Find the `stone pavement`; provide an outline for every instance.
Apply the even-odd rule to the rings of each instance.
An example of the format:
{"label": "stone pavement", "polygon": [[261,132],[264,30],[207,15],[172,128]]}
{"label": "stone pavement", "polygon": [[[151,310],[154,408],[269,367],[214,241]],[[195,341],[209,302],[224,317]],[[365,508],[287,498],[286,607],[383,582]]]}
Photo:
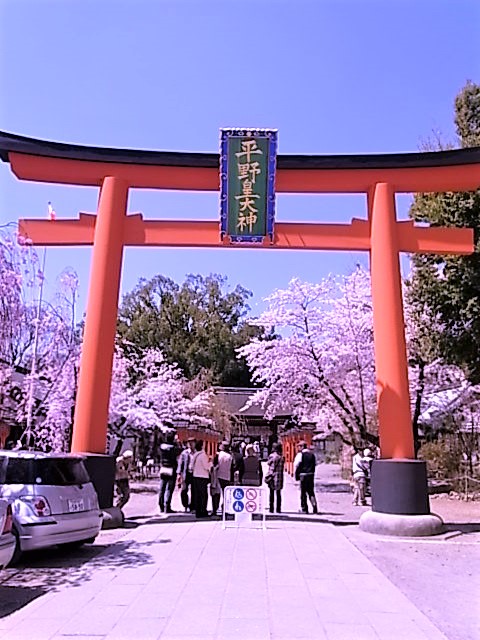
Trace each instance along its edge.
{"label": "stone pavement", "polygon": [[410,600],[381,573],[329,520],[332,514],[324,512],[315,517],[298,514],[298,489],[288,477],[283,499],[286,514],[267,519],[267,529],[228,528],[224,531],[219,520],[195,521],[192,515],[180,513],[169,516],[152,515],[137,520],[139,526],[116,533],[119,538],[88,563],[93,567],[77,585],[64,585],[36,599],[15,613],[0,619],[0,638],[38,640],[96,639],[115,640],[208,640],[219,639],[271,640],[307,638],[321,640],[442,640],[446,638]]}

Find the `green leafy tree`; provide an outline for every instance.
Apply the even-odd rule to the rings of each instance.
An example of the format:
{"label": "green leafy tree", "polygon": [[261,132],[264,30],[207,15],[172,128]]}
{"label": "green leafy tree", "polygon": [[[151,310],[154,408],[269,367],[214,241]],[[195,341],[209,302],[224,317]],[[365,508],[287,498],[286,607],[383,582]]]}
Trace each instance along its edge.
{"label": "green leafy tree", "polygon": [[118,333],[119,343],[126,352],[154,348],[160,348],[168,362],[177,364],[187,379],[191,380],[200,375],[211,384],[223,386],[250,386],[250,373],[244,359],[237,359],[236,349],[246,344],[254,337],[262,337],[263,329],[249,325],[247,316],[249,309],[247,302],[252,293],[238,285],[231,291],[226,290],[227,278],[214,274],[207,276],[189,275],[183,284],[179,285],[167,277],[158,275],[148,281],[142,279],[134,290],[124,296],[119,312]]}
{"label": "green leafy tree", "polygon": [[[410,216],[417,221],[429,222],[432,226],[470,227],[474,229],[475,253],[467,256],[450,256],[417,254],[412,257],[413,270],[407,295],[410,303],[418,308],[419,312],[426,320],[429,329],[422,337],[423,346],[421,351],[443,358],[446,363],[455,364],[463,368],[468,378],[476,384],[480,379],[480,189],[474,192],[431,194],[417,194],[410,210]],[[458,139],[457,146],[465,147],[480,146],[480,86],[469,81],[455,99],[455,122]],[[444,148],[452,145],[442,145],[437,142],[435,148]]]}

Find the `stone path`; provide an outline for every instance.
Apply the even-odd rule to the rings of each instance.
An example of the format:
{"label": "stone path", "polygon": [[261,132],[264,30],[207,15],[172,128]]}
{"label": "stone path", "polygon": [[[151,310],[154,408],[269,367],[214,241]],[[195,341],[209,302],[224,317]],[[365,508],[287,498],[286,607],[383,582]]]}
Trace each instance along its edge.
{"label": "stone path", "polygon": [[33,601],[19,611],[0,619],[0,639],[65,640],[69,638],[116,640],[219,640],[223,639],[268,640],[294,640],[304,638],[324,640],[445,640],[446,636],[355,546],[341,532],[342,527],[333,525],[327,513],[306,517],[298,514],[298,490],[289,478],[283,495],[286,514],[267,520],[267,529],[223,528],[219,520],[196,521],[189,514],[151,515],[92,560],[92,571],[86,571],[81,584],[61,586]]}

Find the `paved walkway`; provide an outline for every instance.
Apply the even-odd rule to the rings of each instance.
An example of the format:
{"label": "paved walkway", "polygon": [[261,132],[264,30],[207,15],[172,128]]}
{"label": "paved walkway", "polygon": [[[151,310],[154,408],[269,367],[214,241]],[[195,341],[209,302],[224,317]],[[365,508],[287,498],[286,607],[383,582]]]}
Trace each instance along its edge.
{"label": "paved walkway", "polygon": [[71,638],[117,640],[218,640],[222,639],[271,640],[309,638],[319,640],[445,640],[445,636],[342,534],[341,529],[326,521],[328,514],[307,517],[297,514],[298,492],[289,478],[284,493],[285,514],[268,520],[266,530],[228,528],[224,531],[219,520],[196,521],[188,513],[168,516],[151,515],[86,564],[82,579],[38,598],[20,610],[0,620],[0,639],[57,640]]}

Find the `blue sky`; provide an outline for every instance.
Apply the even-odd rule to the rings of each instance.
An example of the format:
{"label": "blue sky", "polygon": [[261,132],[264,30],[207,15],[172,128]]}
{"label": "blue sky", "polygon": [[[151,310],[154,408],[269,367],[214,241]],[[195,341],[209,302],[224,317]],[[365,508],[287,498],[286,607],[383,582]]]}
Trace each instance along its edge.
{"label": "blue sky", "polygon": [[[0,130],[57,141],[113,147],[218,152],[219,128],[241,126],[278,128],[280,153],[341,153],[412,152],[434,130],[454,140],[453,101],[468,78],[480,83],[480,4],[475,0],[375,0],[127,0],[1,0],[0,9]],[[261,311],[261,299],[296,276],[314,282],[331,273],[348,273],[358,261],[368,265],[366,255],[329,252],[132,248],[125,251],[121,293],[131,290],[141,277],[149,278],[159,272],[181,283],[188,273],[223,273],[231,286],[242,284],[253,292],[252,312]],[[46,217],[47,202],[51,200],[59,218],[76,217],[79,211],[95,212],[98,193],[96,189],[19,182],[2,163],[0,167],[0,225],[25,217]],[[146,218],[219,219],[218,193],[207,194],[132,190],[130,194],[129,212],[141,211]],[[277,220],[342,222],[366,215],[363,196],[304,196],[282,195],[277,197]],[[47,253],[47,292],[53,288],[57,274],[68,265],[80,274],[79,316],[86,305],[91,249],[51,249]],[[409,197],[398,198],[400,218],[405,216]]]}

